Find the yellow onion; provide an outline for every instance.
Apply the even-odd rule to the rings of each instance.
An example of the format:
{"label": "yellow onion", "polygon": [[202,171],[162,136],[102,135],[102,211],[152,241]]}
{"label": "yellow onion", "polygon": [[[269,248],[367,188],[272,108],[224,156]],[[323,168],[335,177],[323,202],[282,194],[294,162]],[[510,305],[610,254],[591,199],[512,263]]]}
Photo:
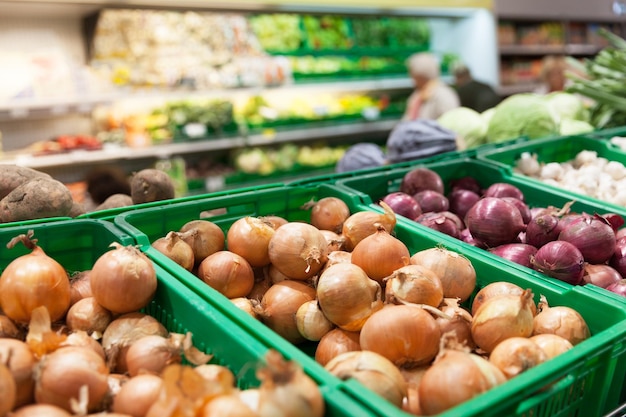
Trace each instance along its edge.
{"label": "yellow onion", "polygon": [[573,348],[573,345],[566,339],[561,336],[554,334],[548,333],[543,334],[539,334],[531,336],[530,339],[535,343],[546,353],[547,359],[551,359]]}
{"label": "yellow onion", "polygon": [[4,416],[13,409],[16,403],[17,390],[15,381],[9,368],[2,363],[0,363],[0,416]]}
{"label": "yellow onion", "polygon": [[440,330],[442,336],[447,335],[448,338],[450,334],[454,335],[454,339],[459,343],[470,349],[474,349],[476,346],[472,338],[471,329],[472,317],[469,312],[459,305],[458,299],[445,298],[439,308],[445,316],[437,316],[436,321],[439,326]]}
{"label": "yellow onion", "polygon": [[0,338],[8,338],[21,339],[23,334],[22,330],[16,326],[16,325],[10,318],[5,315],[0,313]]}
{"label": "yellow onion", "polygon": [[86,407],[88,411],[97,411],[108,390],[108,384],[107,377],[109,372],[103,359],[91,349],[83,347],[63,347],[46,356],[39,361],[37,368],[37,375],[35,389],[35,399],[37,403],[44,403],[56,405],[71,412],[71,399],[78,400],[81,387],[86,386],[88,394]]}
{"label": "yellow onion", "polygon": [[90,283],[90,270],[86,270],[78,272],[70,277],[70,305],[72,305],[82,298],[91,297],[93,296]]}
{"label": "yellow onion", "polygon": [[256,417],[259,415],[251,409],[238,395],[221,395],[209,400],[201,409],[199,413],[196,417],[213,417],[217,416],[224,417]]}
{"label": "yellow onion", "polygon": [[433,364],[423,375],[419,385],[418,392],[420,407],[424,415],[434,415],[439,414],[475,397],[505,382],[506,378],[498,368],[482,357],[472,353],[454,350],[444,350],[437,358]]}
{"label": "yellow onion", "polygon": [[324,236],[320,230],[309,224],[300,222],[290,222],[276,229],[276,230],[269,243],[269,257],[272,264],[283,274],[291,279],[304,280],[310,279],[320,271],[327,259],[328,249],[328,245]]}
{"label": "yellow onion", "polygon": [[159,376],[150,374],[141,374],[128,379],[121,387],[119,391],[114,397],[112,407],[112,411],[116,413],[127,414],[134,417],[140,417],[145,415],[151,406],[159,396],[162,385],[162,380]]}
{"label": "yellow onion", "polygon": [[259,318],[256,312],[255,307],[256,300],[243,297],[238,297],[230,299],[230,300],[234,305],[248,314],[254,318]]}
{"label": "yellow onion", "polygon": [[383,279],[390,276],[394,271],[408,264],[411,256],[407,247],[403,242],[389,234],[382,225],[378,225],[377,231],[361,240],[353,249],[351,259],[352,263],[361,267],[370,278],[382,283]]}
{"label": "yellow onion", "polygon": [[297,312],[301,305],[308,301],[315,300],[315,289],[299,281],[287,280],[275,284],[265,293],[257,312],[265,324],[281,336],[293,343],[298,343],[304,341],[304,337],[300,333],[297,326],[296,317]]}
{"label": "yellow onion", "polygon": [[437,247],[419,251],[411,256],[410,263],[423,266],[431,270],[438,276],[441,281],[444,298],[457,298],[462,302],[468,299],[475,289],[476,285],[476,273],[471,261],[462,255],[442,247]]}
{"label": "yellow onion", "polygon": [[92,336],[94,332],[98,339],[112,320],[112,316],[111,312],[107,310],[99,304],[97,302],[94,297],[86,297],[73,304],[68,311],[66,317],[66,323],[69,329],[73,331],[83,330]]}
{"label": "yellow onion", "polygon": [[541,347],[529,338],[523,337],[512,337],[502,341],[496,345],[489,356],[489,361],[501,370],[506,377],[510,379],[531,368],[545,362],[548,358],[546,354]]}
{"label": "yellow onion", "polygon": [[207,363],[194,367],[194,371],[200,374],[204,380],[219,387],[217,391],[227,394],[233,393],[236,385],[236,378],[232,371],[231,371],[225,366]]}
{"label": "yellow onion", "polygon": [[346,219],[343,225],[341,234],[345,238],[344,249],[351,252],[361,240],[377,231],[380,224],[390,233],[394,231],[396,224],[396,216],[390,206],[381,200],[380,205],[383,209],[384,213],[369,211],[356,212]]}
{"label": "yellow onion", "polygon": [[443,290],[441,281],[437,275],[429,269],[420,265],[411,264],[396,269],[385,281],[385,303],[401,304],[401,301],[418,304],[424,304],[436,307],[440,305],[443,299]]}
{"label": "yellow onion", "polygon": [[432,361],[438,353],[441,335],[438,325],[432,315],[420,307],[408,305],[387,305],[382,309],[374,312],[365,323],[360,332],[360,345],[362,349],[375,352],[385,357],[400,367],[412,367],[426,364]]}
{"label": "yellow onion", "polygon": [[228,250],[241,256],[253,267],[260,267],[270,264],[270,260],[268,251],[269,247],[269,243],[275,231],[274,227],[268,222],[263,219],[249,216],[245,216],[235,221],[229,228],[226,237],[227,246]]}
{"label": "yellow onion", "polygon": [[329,230],[321,229],[319,230],[325,237],[328,244],[328,250],[329,254],[335,251],[343,250],[343,247],[345,239],[337,233]]}
{"label": "yellow onion", "polygon": [[182,350],[180,345],[174,339],[165,337],[158,335],[147,335],[136,340],[130,345],[126,354],[126,361],[128,368],[128,374],[133,377],[142,373],[150,373],[158,375],[169,365],[173,363],[181,363],[182,359],[181,354]]}
{"label": "yellow onion", "polygon": [[311,208],[310,220],[310,224],[321,230],[327,230],[337,233],[341,233],[345,221],[350,215],[350,210],[347,204],[339,198],[330,196],[322,198],[316,202],[312,201],[304,206],[304,208]]}
{"label": "yellow onion", "polygon": [[0,310],[8,317],[17,323],[26,324],[30,321],[32,312],[36,307],[45,306],[48,311],[52,321],[57,321],[63,318],[70,306],[70,282],[69,277],[64,267],[44,252],[42,248],[36,245],[36,240],[31,239],[33,235],[31,230],[28,235],[20,235],[11,240],[6,247],[13,248],[18,242],[22,242],[31,252],[13,259],[0,274]]}
{"label": "yellow onion", "polygon": [[354,379],[359,382],[367,388],[398,407],[401,407],[403,400],[407,394],[407,384],[401,372],[390,360],[379,354],[372,351],[363,350],[342,353],[334,358],[326,364],[325,369],[335,376],[343,380]]}
{"label": "yellow onion", "polygon": [[349,332],[339,328],[334,328],[323,336],[317,345],[315,352],[315,360],[323,366],[324,366],[332,359],[340,354],[345,352],[361,350],[359,340],[360,336],[358,332]]}
{"label": "yellow onion", "polygon": [[32,404],[24,406],[17,408],[12,414],[11,412],[11,417],[71,417],[74,415],[69,412],[59,407],[53,405],[47,404]]}
{"label": "yellow onion", "polygon": [[225,235],[221,228],[216,224],[207,220],[197,219],[199,220],[192,220],[184,224],[179,230],[182,239],[190,245],[194,253],[194,261],[197,266],[208,256],[218,251],[224,250],[225,246]]}
{"label": "yellow onion", "polygon": [[199,264],[197,272],[198,277],[208,285],[228,298],[244,297],[248,295],[254,286],[254,271],[248,262],[241,256],[237,254],[223,249],[208,256]]}
{"label": "yellow onion", "polygon": [[195,264],[194,252],[190,245],[181,237],[181,233],[170,231],[166,236],[157,239],[151,244],[155,249],[188,271],[192,271]]}
{"label": "yellow onion", "polygon": [[400,370],[407,383],[407,396],[403,399],[402,410],[410,414],[419,416],[423,415],[419,402],[419,384],[424,374],[430,365],[423,366],[408,369],[400,368]]}
{"label": "yellow onion", "polygon": [[491,298],[486,301],[478,310],[473,318],[471,330],[473,339],[477,346],[485,352],[490,353],[498,343],[508,338],[517,336],[522,337],[530,337],[533,331],[533,313],[532,309],[533,301],[533,295],[531,290],[527,289],[520,295],[504,295]]}
{"label": "yellow onion", "polygon": [[351,263],[351,259],[352,253],[342,250],[336,250],[332,251],[328,254],[328,259],[322,270],[322,273],[326,269],[335,264],[344,262],[347,263]]}
{"label": "yellow onion", "polygon": [[[33,368],[36,362],[35,357],[26,343],[20,340],[7,338],[0,338],[0,363],[7,366],[15,383],[16,392],[15,397],[15,407],[26,405],[33,401],[34,389]],[[1,394],[0,398],[4,398]]]}
{"label": "yellow onion", "polygon": [[302,368],[297,362],[285,360],[279,352],[271,349],[266,353],[264,366],[257,371],[257,376],[261,382],[259,393],[258,417],[288,417],[292,416],[307,417],[323,417],[325,412],[325,402],[319,387],[315,381],[304,372]]}
{"label": "yellow onion", "polygon": [[[515,284],[504,281],[496,281],[488,284],[478,291],[472,302],[470,314],[474,315],[479,308],[487,299],[501,295],[521,295],[525,292],[523,288]],[[536,313],[536,307],[533,302],[532,307],[534,316]]]}
{"label": "yellow onion", "polygon": [[542,302],[540,306],[541,310],[534,319],[532,335],[544,334],[548,333],[558,335],[566,339],[574,346],[590,337],[590,331],[583,317],[577,311],[570,307],[564,306],[558,306],[552,307],[548,306],[546,302]]}
{"label": "yellow onion", "polygon": [[325,270],[319,277],[316,290],[317,298],[320,307],[326,318],[339,327],[348,331],[359,331],[363,325],[372,313],[383,307],[381,298],[382,292],[380,285],[375,281],[369,278],[359,266],[349,263],[338,263]]}
{"label": "yellow onion", "polygon": [[299,307],[296,313],[296,324],[301,335],[306,339],[312,341],[318,341],[328,332],[333,329],[334,324],[327,319],[319,307],[317,300],[312,300],[304,303]]}

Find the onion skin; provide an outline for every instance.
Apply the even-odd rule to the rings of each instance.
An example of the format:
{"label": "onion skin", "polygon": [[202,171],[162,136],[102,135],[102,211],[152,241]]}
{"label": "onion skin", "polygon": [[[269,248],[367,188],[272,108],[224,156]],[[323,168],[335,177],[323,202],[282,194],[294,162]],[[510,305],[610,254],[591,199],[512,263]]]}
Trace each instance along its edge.
{"label": "onion skin", "polygon": [[344,223],[342,230],[342,236],[345,238],[344,249],[350,253],[361,240],[377,231],[380,225],[391,234],[394,230],[396,225],[396,215],[391,207],[381,200],[379,205],[384,209],[384,214],[371,211],[362,211],[352,214]]}
{"label": "onion skin", "polygon": [[15,381],[8,367],[1,363],[0,364],[0,398],[3,400],[0,403],[0,415],[4,416],[14,408],[16,403],[16,395],[17,390]]}
{"label": "onion skin", "polygon": [[259,314],[266,325],[288,341],[295,344],[303,342],[305,339],[299,332],[296,321],[296,314],[301,305],[308,301],[315,300],[315,289],[299,281],[286,280],[275,284],[266,292],[261,301]]}
{"label": "onion skin", "polygon": [[63,266],[46,254],[40,247],[30,243],[29,238],[24,235],[16,237],[25,243],[32,251],[28,254],[17,257],[8,264],[0,276],[0,309],[8,317],[17,323],[26,324],[30,321],[32,312],[36,308],[42,306],[46,307],[53,322],[63,318],[70,306],[70,281],[67,273]]}
{"label": "onion skin", "polygon": [[98,304],[113,313],[122,314],[139,310],[147,305],[153,297],[157,286],[156,270],[150,259],[136,248],[131,246],[122,246],[114,243],[115,248],[101,255],[95,262],[91,270],[90,279],[93,295]]}
{"label": "onion skin", "polygon": [[128,368],[128,373],[132,378],[142,373],[151,373],[159,376],[167,366],[174,363],[181,363],[182,359],[179,349],[173,345],[170,339],[157,335],[148,335],[135,340],[129,347],[126,356],[126,360]]}
{"label": "onion skin", "polygon": [[446,196],[436,191],[432,190],[424,190],[415,194],[413,197],[417,202],[423,213],[430,212],[438,212],[445,211],[449,210],[449,202]]}
{"label": "onion skin", "polygon": [[510,337],[530,337],[533,333],[533,313],[532,306],[533,302],[531,290],[525,290],[522,295],[504,295],[490,298],[482,304],[473,317],[472,326],[472,337],[477,346],[487,353],[491,352],[497,344]]}
{"label": "onion skin", "polygon": [[615,252],[616,242],[615,234],[609,222],[599,215],[592,216],[586,215],[582,215],[577,219],[562,229],[557,239],[571,243],[579,249],[587,263],[600,264],[607,262]]}
{"label": "onion skin", "polygon": [[24,338],[23,331],[19,328],[16,325],[10,318],[5,315],[0,313],[0,338],[8,338],[19,339],[23,340]]}
{"label": "onion skin", "polygon": [[436,321],[440,329],[442,337],[448,337],[451,333],[458,343],[473,350],[476,346],[472,338],[471,329],[472,316],[467,310],[460,306],[457,299],[446,298],[439,308],[447,317],[437,317]]}
{"label": "onion skin", "polygon": [[39,363],[38,368],[39,376],[36,381],[35,392],[35,398],[36,402],[56,405],[71,412],[70,398],[79,398],[79,390],[85,384],[88,388],[88,402],[87,407],[88,411],[97,411],[108,390],[107,376],[109,372],[103,359],[91,349],[82,347],[65,347],[57,350],[43,358]]}
{"label": "onion skin", "polygon": [[347,204],[342,200],[336,197],[324,197],[313,204],[311,211],[310,224],[321,230],[328,230],[337,233],[341,233],[344,221],[351,215],[350,210]]}
{"label": "onion skin", "polygon": [[385,288],[385,303],[392,304],[401,304],[403,301],[416,304],[426,304],[437,308],[443,300],[443,289],[440,278],[432,270],[420,265],[410,264],[397,269],[386,279]]}
{"label": "onion skin", "polygon": [[555,334],[566,339],[575,346],[579,343],[589,338],[591,334],[589,329],[583,317],[575,309],[565,306],[560,306],[550,307],[544,306],[534,319],[533,326],[532,335],[544,334],[546,333]]}
{"label": "onion skin", "polygon": [[73,331],[81,330],[86,332],[90,335],[94,333],[101,335],[112,320],[112,316],[110,312],[96,302],[95,297],[88,297],[80,300],[71,306],[66,316],[66,323],[69,329]]}
{"label": "onion skin", "polygon": [[615,269],[622,277],[626,277],[626,240],[621,239],[616,242],[616,247],[614,253],[609,261],[609,265]]}
{"label": "onion skin", "polygon": [[623,297],[626,297],[626,279],[622,279],[606,287],[607,290],[615,294],[619,295]]}
{"label": "onion skin", "polygon": [[515,198],[519,200],[524,201],[524,195],[522,191],[517,187],[511,184],[502,182],[496,182],[498,183],[491,184],[488,188],[484,190],[483,195],[485,197],[495,197],[499,198],[506,197],[510,197]]}
{"label": "onion skin", "polygon": [[434,272],[439,278],[441,282],[443,290],[443,296],[446,298],[457,298],[462,302],[468,299],[474,291],[476,284],[476,272],[471,262],[464,256],[453,251],[441,247],[437,247],[419,251],[412,255],[410,259],[410,264],[420,265]]}
{"label": "onion skin", "polygon": [[585,263],[583,255],[577,247],[566,241],[559,240],[549,242],[539,248],[536,254],[530,258],[533,269],[546,275],[573,285],[578,285],[582,283],[584,272],[584,265]]}
{"label": "onion skin", "polygon": [[465,218],[467,212],[475,203],[481,199],[480,195],[472,191],[463,189],[454,189],[449,193],[447,197],[449,202],[449,211],[450,211],[456,214],[461,218]]}
{"label": "onion skin", "polygon": [[413,219],[421,215],[423,211],[417,201],[410,195],[399,191],[397,192],[393,192],[385,196],[382,201],[389,205],[396,215],[400,215],[409,219]]}
{"label": "onion skin", "polygon": [[361,350],[359,340],[360,337],[359,332],[349,332],[339,328],[334,328],[323,336],[320,340],[315,351],[315,360],[323,366],[325,366],[332,359],[342,353]]}
{"label": "onion skin", "polygon": [[475,354],[453,350],[445,350],[437,358],[433,364],[423,375],[418,388],[418,396],[422,412],[426,415],[435,415],[443,412],[473,398],[478,395],[483,393],[496,386],[506,382],[506,378],[499,369],[485,359]]}
{"label": "onion skin", "polygon": [[438,173],[428,168],[422,167],[416,167],[407,172],[402,179],[399,190],[412,196],[423,190],[433,190],[443,194],[444,192],[444,185],[442,179]]}
{"label": "onion skin", "polygon": [[[501,295],[517,295],[521,296],[524,292],[524,289],[517,285],[506,281],[496,281],[487,285],[479,290],[473,300],[470,312],[472,316],[474,316],[482,304],[489,299]],[[531,306],[534,316],[536,313],[536,307],[533,302]]]}
{"label": "onion skin", "polygon": [[184,241],[190,245],[194,253],[194,261],[197,266],[208,256],[225,248],[225,235],[222,229],[216,224],[207,220],[191,220],[183,225],[179,231]]}
{"label": "onion skin", "polygon": [[531,257],[536,255],[538,249],[534,246],[522,243],[509,243],[489,249],[489,252],[518,264],[532,269]]}
{"label": "onion skin", "polygon": [[318,341],[327,333],[334,328],[334,324],[325,317],[316,300],[304,302],[299,308],[296,313],[296,321],[297,327],[301,335],[306,339],[312,341]]}
{"label": "onion skin", "polygon": [[511,243],[517,237],[519,233],[525,230],[525,226],[522,216],[517,207],[503,199],[495,197],[484,197],[467,211],[465,219],[465,223],[471,234],[474,238],[483,242],[489,247],[492,247],[507,243]]}
{"label": "onion skin", "polygon": [[127,414],[134,417],[139,417],[144,416],[158,397],[162,386],[162,380],[159,376],[148,374],[142,374],[131,378],[121,386],[120,391],[114,396],[112,407],[112,411],[116,413]]}
{"label": "onion skin", "polygon": [[270,261],[279,271],[291,279],[304,280],[310,279],[320,271],[327,259],[328,249],[328,244],[323,234],[315,227],[309,224],[297,222],[290,222],[277,229],[271,239],[268,248]]}
{"label": "onion skin", "polygon": [[351,262],[356,265],[362,268],[369,278],[376,280],[380,283],[385,278],[390,276],[396,270],[408,264],[411,256],[408,249],[404,243],[398,239],[392,236],[381,226],[380,226],[377,232],[366,237],[358,243],[351,253]]}
{"label": "onion skin", "polygon": [[275,231],[272,225],[260,218],[245,216],[235,221],[229,228],[226,237],[226,244],[228,250],[242,257],[253,267],[262,267],[270,264],[270,260],[268,251],[269,243]]}
{"label": "onion skin", "polygon": [[460,239],[460,229],[457,223],[443,212],[426,212],[414,219],[417,223],[450,236],[456,239]]}
{"label": "onion skin", "polygon": [[193,250],[189,244],[181,238],[181,234],[179,233],[170,231],[165,237],[159,238],[152,243],[152,247],[188,271],[192,271],[195,264],[194,254]]}
{"label": "onion skin", "polygon": [[422,308],[410,305],[386,305],[384,308],[373,313],[363,326],[360,332],[360,345],[363,350],[372,351],[381,355],[392,361],[396,366],[409,368],[430,363],[438,353],[441,334],[439,327],[433,316]]}
{"label": "onion skin", "polygon": [[621,280],[622,276],[611,266],[604,264],[593,264],[585,263],[584,270],[583,281],[587,284],[592,284],[602,288],[606,288],[611,285]]}
{"label": "onion skin", "polygon": [[545,333],[545,334],[532,335],[529,339],[535,343],[543,350],[546,355],[547,359],[551,359],[567,351],[574,346],[566,339],[562,337],[555,334]]}
{"label": "onion skin", "polygon": [[372,391],[398,407],[401,407],[404,398],[407,394],[407,384],[400,370],[389,360],[383,356],[375,352],[363,350],[342,353],[330,361],[325,367],[326,370],[340,379],[345,380],[352,378],[356,380]]}
{"label": "onion skin", "polygon": [[209,400],[201,409],[199,413],[196,417],[211,417],[215,416],[232,417],[256,417],[259,415],[249,407],[239,396],[233,395],[220,395]]}
{"label": "onion skin", "polygon": [[74,275],[70,278],[70,305],[74,304],[80,299],[88,297],[92,297],[92,293],[89,278],[90,270],[85,270],[87,271],[82,271]]}
{"label": "onion skin", "polygon": [[347,331],[359,331],[372,313],[382,308],[382,290],[379,283],[369,278],[362,268],[354,264],[348,263],[338,263],[325,270],[319,277],[316,290],[316,294],[321,310],[328,319],[339,327]]}
{"label": "onion skin", "polygon": [[197,274],[200,279],[208,285],[228,298],[244,297],[248,295],[254,286],[254,272],[251,266],[244,258],[237,254],[226,250],[222,250],[214,253],[205,258],[200,264],[198,268]]}
{"label": "onion skin", "polygon": [[559,217],[549,212],[545,212],[540,213],[535,216],[528,222],[526,230],[526,243],[538,248],[551,241],[557,240],[562,226],[560,223]]}
{"label": "onion skin", "polygon": [[72,417],[74,415],[61,408],[53,405],[47,404],[31,404],[16,409],[11,415],[11,417]]}
{"label": "onion skin", "polygon": [[501,370],[507,379],[510,379],[529,369],[542,363],[548,359],[547,355],[541,347],[529,338],[523,337],[511,337],[500,342],[493,350],[489,356],[489,361]]}
{"label": "onion skin", "polygon": [[529,208],[524,201],[514,197],[499,197],[517,207],[520,212],[524,224],[528,224],[532,218],[532,216]]}
{"label": "onion skin", "polygon": [[478,181],[474,177],[468,176],[463,176],[450,181],[450,189],[454,191],[458,189],[471,191],[479,195],[483,195],[483,189]]}

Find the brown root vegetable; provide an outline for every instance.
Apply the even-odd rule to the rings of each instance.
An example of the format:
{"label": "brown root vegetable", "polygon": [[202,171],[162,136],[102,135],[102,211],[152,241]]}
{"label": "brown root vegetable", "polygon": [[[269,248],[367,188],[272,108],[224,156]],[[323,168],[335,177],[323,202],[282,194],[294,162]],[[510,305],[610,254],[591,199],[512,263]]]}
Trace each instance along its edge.
{"label": "brown root vegetable", "polygon": [[126,194],[114,194],[110,196],[103,202],[95,208],[95,211],[105,210],[110,209],[130,206],[133,205],[133,200],[131,196]]}
{"label": "brown root vegetable", "polygon": [[32,179],[42,177],[51,178],[48,174],[29,168],[15,165],[3,164],[0,167],[0,199],[2,199],[8,195],[12,191],[16,188]]}
{"label": "brown root vegetable", "polygon": [[144,169],[134,174],[131,180],[131,197],[134,204],[144,203],[172,199],[175,197],[174,183],[167,173],[161,170],[149,168],[150,169]]}
{"label": "brown root vegetable", "polygon": [[69,213],[68,212],[69,217],[75,218],[86,213],[86,210],[84,204],[74,201],[73,202],[72,207]]}
{"label": "brown root vegetable", "polygon": [[69,215],[73,206],[73,199],[70,190],[61,182],[52,178],[38,177],[20,185],[4,197],[0,202],[0,222],[11,222],[38,219],[52,217],[65,217]]}

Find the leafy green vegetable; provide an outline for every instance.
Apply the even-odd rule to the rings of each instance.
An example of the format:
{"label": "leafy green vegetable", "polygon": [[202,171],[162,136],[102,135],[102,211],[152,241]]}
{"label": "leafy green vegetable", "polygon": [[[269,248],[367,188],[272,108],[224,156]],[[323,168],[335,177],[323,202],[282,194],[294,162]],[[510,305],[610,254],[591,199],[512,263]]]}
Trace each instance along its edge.
{"label": "leafy green vegetable", "polygon": [[487,133],[487,141],[492,143],[504,141],[524,136],[533,139],[556,134],[558,133],[558,121],[553,111],[541,95],[530,93],[523,93],[509,96],[497,105],[488,126]]}
{"label": "leafy green vegetable", "polygon": [[565,92],[554,92],[547,95],[545,98],[548,104],[552,109],[560,120],[569,119],[587,121],[588,115],[583,101],[579,96]]}
{"label": "leafy green vegetable", "polygon": [[459,107],[448,111],[438,118],[437,122],[443,127],[451,130],[461,136],[464,140],[467,148],[472,148],[480,145],[486,143],[487,126],[481,114],[472,109],[465,107]]}
{"label": "leafy green vegetable", "polygon": [[594,127],[587,122],[579,120],[567,119],[562,119],[560,123],[559,134],[565,136],[580,134],[588,133],[594,131]]}

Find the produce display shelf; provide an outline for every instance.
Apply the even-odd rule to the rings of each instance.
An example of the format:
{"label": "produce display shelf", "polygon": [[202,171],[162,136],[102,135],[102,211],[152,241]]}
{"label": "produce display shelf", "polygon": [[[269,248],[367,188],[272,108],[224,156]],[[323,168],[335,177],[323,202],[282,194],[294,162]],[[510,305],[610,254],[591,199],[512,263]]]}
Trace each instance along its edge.
{"label": "produce display shelf", "polygon": [[[569,306],[580,312],[590,327],[592,337],[551,361],[531,369],[512,380],[442,414],[440,416],[538,416],[569,415],[599,416],[618,406],[626,372],[626,307],[601,296],[593,296],[583,288],[537,278],[520,269],[499,261],[477,249],[472,249],[462,242],[428,229],[422,230],[399,220],[395,232],[396,237],[405,243],[412,254],[420,250],[441,246],[464,255],[472,262],[477,274],[477,289],[495,281],[508,281],[532,290],[537,302],[540,295],[544,295],[552,306],[561,305]],[[279,215],[291,221],[310,221],[310,210],[302,208],[306,202],[333,195],[344,200],[352,212],[381,210],[363,203],[361,194],[327,184],[306,187],[290,186],[191,201],[122,213],[114,219],[115,224],[135,238],[137,243],[148,256],[208,302],[257,338],[263,340],[288,356],[299,361],[310,374],[322,379],[327,371],[313,359],[316,344],[312,342],[295,345],[291,344],[257,320],[236,307],[222,295],[151,247],[150,243],[172,230],[177,230],[187,221],[205,218],[217,224],[225,231],[235,221],[244,216]],[[338,388],[378,416],[407,415],[354,380],[345,380]],[[219,213],[209,217],[202,216],[207,212]]]}
{"label": "produce display shelf", "polygon": [[[582,151],[594,151],[600,157],[626,165],[626,153],[609,141],[595,136],[581,135],[569,136],[551,137],[523,142],[497,149],[487,149],[477,153],[477,159],[481,160],[500,167],[512,178],[524,179],[536,187],[544,189],[549,195],[565,190],[565,188],[543,182],[539,179],[527,176],[515,170],[516,163],[524,152],[537,156],[537,160],[541,163],[557,162],[561,163],[574,160],[577,154]],[[574,199],[596,206],[602,207],[604,211],[610,211],[626,213],[626,207],[573,191],[567,191]],[[609,139],[613,135],[605,131],[605,138]]]}
{"label": "produce display shelf", "polygon": [[[186,334],[191,331],[194,346],[213,356],[210,363],[226,366],[237,376],[237,386],[242,389],[258,387],[260,383],[256,375],[257,368],[263,366],[265,355],[274,347],[265,340],[258,339],[184,285],[158,264],[153,262],[156,270],[158,282],[156,292],[151,302],[143,311],[159,320],[171,332]],[[0,230],[0,242],[7,242],[15,236],[33,230],[39,246],[51,257],[56,260],[70,273],[90,269],[98,258],[108,250],[111,243],[116,242],[126,246],[134,244],[134,239],[110,222],[96,219],[82,219],[7,228]],[[354,400],[336,388],[337,383],[331,375],[310,375],[318,385],[326,403],[326,417],[364,416],[375,416]],[[22,244],[8,250],[3,243],[0,247],[0,271],[4,270],[12,260],[29,252]],[[293,358],[283,355],[287,360]]]}
{"label": "produce display shelf", "polygon": [[[504,182],[515,186],[521,190],[524,195],[526,204],[531,208],[552,206],[560,208],[571,202],[570,212],[581,212],[602,214],[609,213],[617,213],[626,219],[626,208],[610,207],[601,202],[583,198],[558,188],[548,190],[540,184],[520,176],[512,175],[507,168],[481,160],[465,157],[460,159],[429,162],[416,164],[399,169],[381,172],[376,172],[337,181],[336,186],[346,190],[346,192],[359,195],[363,203],[373,208],[379,209],[378,202],[388,194],[399,190],[403,177],[411,170],[417,167],[424,167],[432,170],[439,174],[445,186],[445,194],[449,193],[451,181],[467,176],[475,178],[484,189],[497,182]],[[463,242],[459,240],[468,252],[480,252],[497,262],[510,267],[519,269],[539,280],[544,280],[568,286],[572,285],[557,280],[541,273],[490,253],[485,250]],[[428,228],[404,216],[398,216],[398,221],[420,230]],[[626,298],[615,296],[614,300],[622,304],[626,310]],[[452,238],[442,232],[434,231],[443,238]],[[601,293],[612,296],[608,291],[598,288]],[[583,289],[594,286],[588,283]]]}

